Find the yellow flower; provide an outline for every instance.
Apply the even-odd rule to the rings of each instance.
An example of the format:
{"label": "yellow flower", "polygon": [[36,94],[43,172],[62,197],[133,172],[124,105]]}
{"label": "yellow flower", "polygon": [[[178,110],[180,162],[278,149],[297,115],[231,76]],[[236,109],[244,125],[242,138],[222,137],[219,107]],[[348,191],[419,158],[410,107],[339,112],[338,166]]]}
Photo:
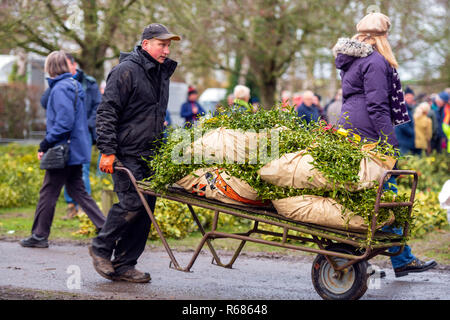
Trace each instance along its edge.
{"label": "yellow flower", "polygon": [[27,170],[28,172],[32,172],[33,170],[33,168],[32,167],[28,167]]}
{"label": "yellow flower", "polygon": [[337,133],[341,135],[346,136],[348,135],[348,131],[342,128],[341,128],[337,130]]}
{"label": "yellow flower", "polygon": [[359,135],[355,134],[353,134],[353,138],[356,142],[360,142],[361,141],[361,137]]}

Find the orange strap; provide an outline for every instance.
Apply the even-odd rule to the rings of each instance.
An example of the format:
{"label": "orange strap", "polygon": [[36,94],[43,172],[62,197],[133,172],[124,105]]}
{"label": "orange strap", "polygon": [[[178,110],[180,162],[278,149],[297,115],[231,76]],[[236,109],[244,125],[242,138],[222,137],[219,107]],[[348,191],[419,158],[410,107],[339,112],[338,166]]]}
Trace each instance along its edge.
{"label": "orange strap", "polygon": [[443,122],[448,125],[450,125],[450,104],[446,104],[444,111],[444,118]]}
{"label": "orange strap", "polygon": [[243,203],[260,206],[264,206],[267,205],[267,201],[263,202],[258,200],[253,200],[242,197],[233,190],[224,180],[220,175],[218,170],[216,170],[217,176],[215,186],[221,191],[229,198]]}

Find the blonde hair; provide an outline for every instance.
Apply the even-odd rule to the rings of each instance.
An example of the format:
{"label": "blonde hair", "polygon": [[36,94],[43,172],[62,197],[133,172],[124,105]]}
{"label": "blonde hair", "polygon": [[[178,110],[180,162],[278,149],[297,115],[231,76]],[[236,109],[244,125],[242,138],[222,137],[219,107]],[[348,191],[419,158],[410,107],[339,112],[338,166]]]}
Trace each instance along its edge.
{"label": "blonde hair", "polygon": [[389,63],[393,68],[398,68],[398,63],[393,53],[390,45],[387,38],[387,35],[374,35],[363,33],[358,33],[351,39],[355,39],[359,41],[367,43],[373,46]]}
{"label": "blonde hair", "polygon": [[45,72],[47,72],[51,78],[53,78],[64,73],[70,73],[70,70],[67,61],[66,53],[62,50],[58,51],[54,51],[50,53],[47,57],[45,61]]}
{"label": "blonde hair", "polygon": [[427,102],[422,102],[417,106],[413,116],[414,118],[415,119],[423,115],[427,115],[429,112],[431,108],[429,103]]}

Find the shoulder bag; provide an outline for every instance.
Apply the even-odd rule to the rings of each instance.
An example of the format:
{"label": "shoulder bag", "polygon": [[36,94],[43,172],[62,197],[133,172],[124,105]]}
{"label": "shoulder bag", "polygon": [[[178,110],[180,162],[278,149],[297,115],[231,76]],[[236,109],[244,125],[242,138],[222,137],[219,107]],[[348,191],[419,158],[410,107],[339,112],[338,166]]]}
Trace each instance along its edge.
{"label": "shoulder bag", "polygon": [[[67,142],[53,147],[48,149],[44,154],[40,162],[40,169],[46,170],[51,169],[64,169],[69,159],[69,151],[70,137]],[[76,105],[78,97],[78,86],[75,79],[71,78],[75,85],[75,93],[74,110],[76,113]]]}

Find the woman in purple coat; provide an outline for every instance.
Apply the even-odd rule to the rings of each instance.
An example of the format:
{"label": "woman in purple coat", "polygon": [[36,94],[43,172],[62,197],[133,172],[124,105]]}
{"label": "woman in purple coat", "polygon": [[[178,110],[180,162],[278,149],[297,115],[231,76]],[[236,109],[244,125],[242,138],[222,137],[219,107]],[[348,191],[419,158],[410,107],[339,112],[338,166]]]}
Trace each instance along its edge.
{"label": "woman in purple coat", "polygon": [[[333,49],[336,67],[341,70],[343,102],[339,123],[345,128],[351,130],[370,141],[376,141],[380,139],[398,148],[398,142],[395,135],[394,126],[409,121],[407,111],[403,99],[403,94],[396,69],[398,64],[393,54],[387,38],[389,29],[391,24],[389,18],[381,13],[373,12],[365,16],[357,25],[357,34],[352,38],[340,38]],[[406,246],[400,255],[391,258],[396,277],[404,276],[411,272],[421,272],[436,266],[436,261],[423,262],[412,255],[410,246]],[[386,227],[384,231],[402,234],[401,228]],[[398,247],[390,248],[390,252],[397,252]],[[395,178],[391,178],[390,183],[395,183]]]}

